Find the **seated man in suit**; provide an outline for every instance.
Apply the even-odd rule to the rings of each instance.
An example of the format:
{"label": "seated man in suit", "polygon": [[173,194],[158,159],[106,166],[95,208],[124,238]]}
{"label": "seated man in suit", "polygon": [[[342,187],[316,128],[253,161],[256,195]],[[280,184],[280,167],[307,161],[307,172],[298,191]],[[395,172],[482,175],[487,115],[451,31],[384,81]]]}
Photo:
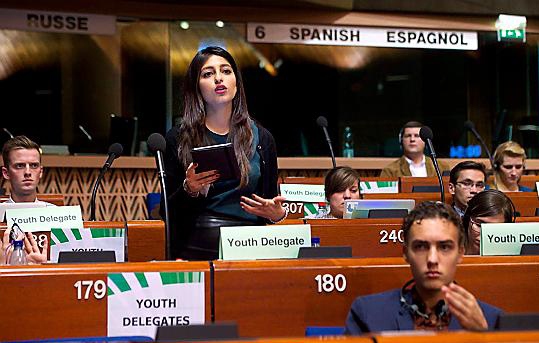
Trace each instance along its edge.
{"label": "seated man in suit", "polygon": [[[11,184],[11,192],[10,197],[6,202],[16,203],[23,202],[42,202],[37,199],[37,186],[43,174],[43,168],[41,164],[41,154],[39,145],[25,136],[17,136],[5,142],[2,152],[3,163],[2,172],[3,177]],[[47,206],[55,206],[52,204],[46,203]]]}
{"label": "seated man in suit", "polygon": [[[399,177],[403,176],[426,177],[436,177],[436,172],[434,166],[431,160],[424,155],[425,143],[419,136],[419,132],[423,124],[416,121],[409,121],[401,129],[399,133],[399,142],[403,151],[403,155],[397,160],[391,163],[384,168],[381,173],[380,177]],[[439,162],[441,172],[451,169],[445,163]]]}
{"label": "seated man in suit", "polygon": [[466,210],[468,203],[477,193],[481,192],[485,189],[487,180],[486,169],[484,164],[471,161],[464,161],[459,163],[451,169],[448,188],[453,197],[453,208],[459,215],[462,219]]}
{"label": "seated man in suit", "polygon": [[493,328],[501,311],[494,307],[476,300],[474,296],[463,287],[457,284],[454,278],[458,264],[464,255],[464,231],[459,217],[449,205],[436,202],[423,202],[410,212],[403,222],[404,240],[403,252],[405,260],[409,263],[413,278],[401,288],[382,293],[358,297],[352,305],[346,321],[346,334],[357,334],[377,331],[400,330],[454,330],[463,329],[480,331]]}

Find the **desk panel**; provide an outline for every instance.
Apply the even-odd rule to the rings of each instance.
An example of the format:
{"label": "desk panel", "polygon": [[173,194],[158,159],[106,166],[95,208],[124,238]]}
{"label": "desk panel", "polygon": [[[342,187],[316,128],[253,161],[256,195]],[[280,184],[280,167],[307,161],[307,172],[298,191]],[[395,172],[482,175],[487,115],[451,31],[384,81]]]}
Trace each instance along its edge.
{"label": "desk panel", "polygon": [[[83,224],[84,228],[127,228],[127,238],[128,250],[127,257],[130,262],[141,262],[157,260],[165,260],[165,231],[164,222],[159,220],[142,220],[140,221],[129,221],[125,222],[117,221],[85,221]],[[6,228],[6,223],[0,223],[0,238]],[[48,235],[49,239],[50,242],[50,235]]]}
{"label": "desk panel", "polygon": [[352,257],[397,257],[402,256],[402,250],[403,236],[401,228],[402,226],[402,219],[339,219],[335,220],[314,219],[305,221],[311,225],[311,237],[320,237],[320,246],[352,246]]}
{"label": "desk panel", "polygon": [[[209,267],[207,262],[163,262],[159,263],[86,264],[66,265],[12,266],[0,266],[0,304],[2,304],[2,330],[0,330],[0,341],[13,340],[29,340],[53,338],[86,337],[107,336],[107,296],[97,299],[90,291],[88,299],[77,300],[77,282],[83,280],[94,284],[103,282],[107,283],[107,274],[112,273],[139,272],[204,272],[205,278],[205,295],[206,321],[210,321],[210,282]],[[85,298],[86,290],[83,287],[81,295]]]}
{"label": "desk panel", "polygon": [[[402,258],[367,258],[361,259],[254,261],[215,261],[215,305],[216,321],[233,320],[238,322],[241,336],[294,336],[303,335],[306,326],[343,326],[347,314],[351,304],[357,296],[375,293],[401,287],[411,276],[408,266]],[[480,299],[509,312],[539,312],[539,256],[514,257],[465,257],[457,272],[457,281]]]}

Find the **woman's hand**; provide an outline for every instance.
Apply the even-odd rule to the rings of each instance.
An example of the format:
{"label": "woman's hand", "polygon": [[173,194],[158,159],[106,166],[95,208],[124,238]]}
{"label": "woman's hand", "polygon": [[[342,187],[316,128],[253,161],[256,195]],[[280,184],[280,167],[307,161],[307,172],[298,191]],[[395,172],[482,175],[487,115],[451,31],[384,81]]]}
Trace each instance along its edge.
{"label": "woman's hand", "polygon": [[186,174],[185,185],[187,188],[186,190],[190,193],[198,193],[202,191],[205,187],[209,187],[213,183],[218,180],[220,176],[217,170],[213,170],[205,172],[196,173],[195,168],[199,165],[191,163],[186,170]]}
{"label": "woman's hand", "polygon": [[249,213],[268,219],[273,222],[277,222],[283,220],[287,212],[281,203],[286,199],[281,196],[274,197],[273,199],[265,199],[254,194],[253,193],[252,198],[250,198],[243,196],[241,198],[240,205],[242,209]]}

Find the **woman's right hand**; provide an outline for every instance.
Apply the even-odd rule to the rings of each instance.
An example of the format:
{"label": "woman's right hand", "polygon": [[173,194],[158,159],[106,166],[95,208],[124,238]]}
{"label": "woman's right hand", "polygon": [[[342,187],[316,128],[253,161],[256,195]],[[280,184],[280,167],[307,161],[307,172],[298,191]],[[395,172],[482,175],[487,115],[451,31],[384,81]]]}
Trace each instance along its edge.
{"label": "woman's right hand", "polygon": [[205,172],[197,173],[196,174],[195,169],[198,165],[194,163],[190,163],[186,171],[186,185],[189,191],[193,193],[197,193],[202,191],[206,187],[210,185],[219,179],[220,175],[219,175],[217,170],[213,170]]}

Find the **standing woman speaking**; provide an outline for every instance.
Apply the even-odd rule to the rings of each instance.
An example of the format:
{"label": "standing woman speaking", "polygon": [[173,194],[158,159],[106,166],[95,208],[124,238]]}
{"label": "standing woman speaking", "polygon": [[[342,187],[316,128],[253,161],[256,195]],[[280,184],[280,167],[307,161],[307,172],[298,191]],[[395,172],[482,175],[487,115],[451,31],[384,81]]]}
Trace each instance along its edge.
{"label": "standing woman speaking", "polygon": [[[218,258],[220,230],[220,226],[261,225],[268,222],[278,222],[286,218],[287,212],[282,205],[283,198],[277,194],[277,160],[275,142],[270,132],[251,119],[248,112],[241,75],[233,58],[227,51],[219,47],[207,47],[198,52],[189,65],[184,81],[183,104],[183,116],[181,126],[172,128],[166,135],[165,171],[167,176],[166,185],[170,191],[169,204],[172,256],[190,260],[209,260]],[[192,162],[191,150],[196,147],[227,143],[232,143],[241,173],[240,180],[220,181],[218,171],[197,172],[197,165]]]}

